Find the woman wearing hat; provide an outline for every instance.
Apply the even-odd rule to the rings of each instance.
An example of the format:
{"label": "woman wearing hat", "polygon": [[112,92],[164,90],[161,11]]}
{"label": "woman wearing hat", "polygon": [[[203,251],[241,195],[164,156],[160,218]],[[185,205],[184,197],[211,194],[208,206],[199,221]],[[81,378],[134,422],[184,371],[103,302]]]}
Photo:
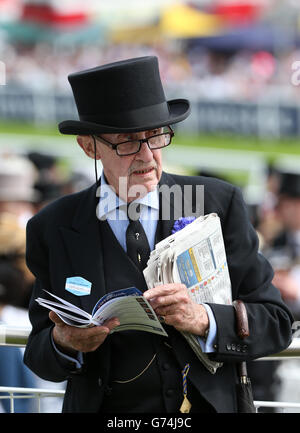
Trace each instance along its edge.
{"label": "woman wearing hat", "polygon": [[[29,267],[36,277],[36,286],[31,300],[30,315],[33,327],[25,353],[25,362],[37,374],[49,380],[58,381],[68,380],[63,410],[67,412],[103,412],[171,413],[179,412],[186,389],[190,412],[237,412],[235,363],[283,350],[291,341],[291,315],[271,282],[273,274],[270,265],[257,253],[258,243],[256,235],[248,220],[246,208],[237,187],[212,178],[170,175],[162,171],[163,148],[171,144],[173,133],[171,125],[184,120],[190,113],[189,103],[186,99],[166,100],[160,80],[157,57],[144,57],[118,62],[73,74],[69,76],[80,119],[64,121],[58,126],[62,134],[76,134],[78,143],[89,157],[101,161],[103,168],[101,176],[93,186],[76,194],[65,197],[48,206],[29,221],[27,229],[27,259]],[[198,305],[190,300],[183,284],[162,285],[147,289],[143,273],[150,253],[156,243],[170,235],[176,219],[183,215],[175,216],[178,203],[165,192],[176,186],[182,191],[189,185],[194,192],[199,185],[204,186],[204,213],[217,212],[221,220],[232,284],[233,299],[241,299],[246,303],[251,334],[242,344],[237,335],[234,308],[230,305]],[[53,313],[39,306],[34,300],[46,289],[90,312],[97,300],[105,293],[131,286],[139,288],[150,301],[157,313],[164,316],[168,337],[138,331],[108,332],[118,325],[118,318],[112,318],[102,326],[84,329],[67,326]],[[199,360],[179,331],[187,331],[196,335],[201,346],[220,366],[214,375]],[[69,277],[85,279],[89,291],[78,296],[68,290]],[[189,197],[183,194],[185,217],[200,212],[195,193]],[[131,216],[127,208],[127,203],[136,203],[140,220]],[[169,209],[168,218],[163,217],[164,206]],[[184,390],[182,371],[186,372]],[[151,218],[142,218],[150,212]],[[188,363],[189,370],[183,370]]]}

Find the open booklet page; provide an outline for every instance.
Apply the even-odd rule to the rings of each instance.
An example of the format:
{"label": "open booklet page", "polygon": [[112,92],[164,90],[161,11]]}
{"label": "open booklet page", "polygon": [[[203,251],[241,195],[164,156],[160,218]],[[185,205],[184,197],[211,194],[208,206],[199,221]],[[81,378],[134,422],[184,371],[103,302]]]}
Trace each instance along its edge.
{"label": "open booklet page", "polygon": [[[186,285],[190,297],[198,304],[208,302],[222,304],[232,304],[231,282],[228,269],[225,249],[220,220],[217,214],[214,213],[199,217],[179,231],[171,235],[156,245],[155,250],[151,252],[147,267],[144,271],[145,279],[149,288],[158,284],[175,283],[182,283]],[[210,361],[205,353],[203,354],[196,337],[188,332],[183,334],[199,358],[212,373],[222,364]]]}
{"label": "open booklet page", "polygon": [[43,298],[37,298],[36,300],[40,305],[53,311],[68,325],[85,328],[94,325],[102,325],[104,321],[117,316],[121,324],[113,329],[110,333],[126,330],[137,330],[155,333],[161,335],[167,336],[166,332],[162,326],[156,314],[147,300],[143,297],[141,292],[135,288],[128,288],[109,293],[103,297],[98,301],[93,309],[92,314],[90,314],[69,302],[47,291],[44,291],[57,300],[58,302]]}

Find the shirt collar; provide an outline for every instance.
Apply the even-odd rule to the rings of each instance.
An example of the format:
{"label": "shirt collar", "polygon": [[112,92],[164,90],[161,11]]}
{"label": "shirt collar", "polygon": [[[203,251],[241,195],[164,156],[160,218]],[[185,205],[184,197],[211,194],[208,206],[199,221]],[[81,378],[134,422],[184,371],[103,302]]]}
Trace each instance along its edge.
{"label": "shirt collar", "polygon": [[[103,171],[102,170],[101,179],[100,190],[99,205],[97,210],[97,214],[98,218],[102,218],[104,216],[116,211],[120,206],[126,206],[127,204],[123,199],[116,195],[114,191],[106,181]],[[159,211],[159,198],[158,189],[156,186],[155,190],[150,192],[145,196],[134,201],[135,203],[139,203],[143,205],[154,209]],[[100,206],[104,201],[105,198],[105,206]]]}

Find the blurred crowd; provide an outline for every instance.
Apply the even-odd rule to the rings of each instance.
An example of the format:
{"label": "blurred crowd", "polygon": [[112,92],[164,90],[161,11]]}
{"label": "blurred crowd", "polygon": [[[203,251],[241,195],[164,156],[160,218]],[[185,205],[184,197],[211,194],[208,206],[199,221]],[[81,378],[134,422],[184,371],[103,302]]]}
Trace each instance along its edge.
{"label": "blurred crowd", "polygon": [[265,200],[257,209],[256,218],[254,224],[259,234],[261,246],[261,252],[268,258],[275,272],[273,283],[280,291],[283,298],[292,311],[295,321],[300,321],[300,174],[293,172],[281,172],[271,167],[269,171],[268,182]]}
{"label": "blurred crowd", "polygon": [[40,43],[35,45],[7,44],[0,53],[1,60],[5,63],[7,85],[39,91],[51,91],[64,92],[70,90],[65,77],[70,73],[120,59],[149,55],[156,55],[159,59],[162,79],[168,89],[172,92],[180,92],[191,98],[195,95],[204,99],[215,100],[257,101],[298,102],[299,92],[299,86],[291,85],[293,72],[292,65],[300,59],[300,51],[295,49],[274,53],[263,51],[242,50],[230,52],[220,52],[206,49],[198,45],[189,46],[183,41],[170,43],[170,41],[143,45],[128,44],[124,43],[101,46],[81,46],[65,49],[59,48],[49,44]]}
{"label": "blurred crowd", "polygon": [[[25,154],[2,154],[0,160],[0,323],[12,326],[21,326],[30,327],[27,311],[34,278],[26,266],[25,257],[25,227],[29,218],[52,201],[66,194],[78,191],[92,184],[93,180],[84,174],[70,171],[67,176],[61,171],[60,156],[33,151]],[[294,315],[295,321],[300,321],[300,174],[280,171],[272,166],[269,171],[264,200],[256,206],[249,208],[250,216],[259,236],[261,253],[267,256],[274,269],[274,283],[280,291],[283,298],[290,307]],[[0,386],[40,387],[49,388],[49,384],[44,384],[22,364],[22,351],[18,348],[0,347]],[[251,363],[250,368],[256,400],[275,400],[279,385],[276,374],[277,363],[272,362],[266,363]],[[32,412],[31,400],[16,399],[15,412]],[[0,411],[9,411],[8,402],[0,405]],[[211,175],[203,172],[202,175]]]}
{"label": "blurred crowd", "polygon": [[[59,158],[52,155],[36,152],[30,152],[26,155],[16,154],[1,154],[0,159],[0,323],[14,327],[31,327],[28,316],[28,309],[34,278],[26,265],[25,257],[26,239],[26,224],[28,219],[50,202],[65,194],[75,192],[89,185],[93,182],[82,173],[70,172],[69,176],[62,174],[59,165]],[[23,348],[0,346],[0,386],[6,386],[51,389],[53,385],[38,378],[23,364]],[[34,399],[15,399],[14,408],[15,412],[32,412],[36,411]],[[0,412],[10,412],[9,400],[0,400]],[[46,412],[56,412],[57,403],[46,405]],[[56,385],[56,389],[61,386]]]}
{"label": "blurred crowd", "polygon": [[[293,172],[282,172],[274,167],[270,167],[268,177],[265,199],[255,210],[252,214],[253,223],[259,236],[261,253],[267,257],[274,270],[273,284],[278,288],[284,301],[288,305],[294,316],[293,330],[297,331],[300,327],[300,174]],[[280,375],[281,367],[280,361],[271,361],[249,363],[249,373],[252,380],[255,400],[272,401],[280,400],[278,396],[284,383]],[[264,409],[264,411],[274,411],[274,409]]]}

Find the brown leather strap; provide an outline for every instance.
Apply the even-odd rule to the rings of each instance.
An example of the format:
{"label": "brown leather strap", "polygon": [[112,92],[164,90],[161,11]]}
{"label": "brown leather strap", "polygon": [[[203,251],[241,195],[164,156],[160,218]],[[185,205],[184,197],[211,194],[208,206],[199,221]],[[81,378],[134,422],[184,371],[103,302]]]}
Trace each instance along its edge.
{"label": "brown leather strap", "polygon": [[232,302],[235,309],[237,322],[237,333],[239,337],[243,339],[244,338],[248,337],[250,335],[248,321],[247,311],[243,301],[239,300],[236,300]]}

